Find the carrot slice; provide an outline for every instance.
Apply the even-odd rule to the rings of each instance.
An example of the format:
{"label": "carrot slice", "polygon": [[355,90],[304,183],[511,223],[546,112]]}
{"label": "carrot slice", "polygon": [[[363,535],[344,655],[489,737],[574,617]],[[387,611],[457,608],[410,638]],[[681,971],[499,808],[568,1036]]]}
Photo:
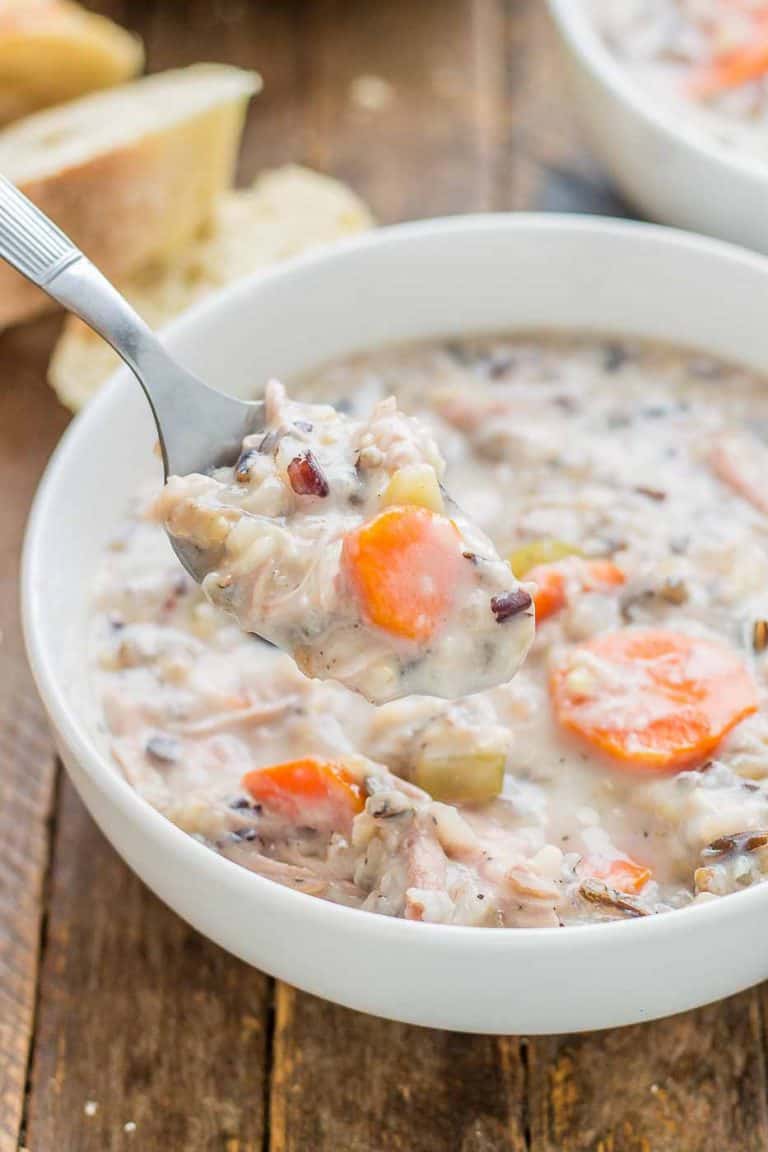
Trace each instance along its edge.
{"label": "carrot slice", "polygon": [[423,641],[429,639],[449,612],[462,564],[459,532],[451,521],[423,507],[409,506],[392,506],[345,537],[342,548],[342,568],[361,603],[365,615],[372,623],[389,632],[412,640]]}
{"label": "carrot slice", "polygon": [[558,723],[627,768],[660,773],[680,770],[701,764],[730,729],[757,709],[756,688],[748,671],[737,654],[719,643],[665,630],[627,629],[601,635],[570,652],[568,657],[550,676],[550,691]]}
{"label": "carrot slice", "polygon": [[650,879],[652,875],[651,869],[641,865],[627,857],[622,857],[607,861],[600,859],[586,858],[580,862],[578,871],[581,876],[602,880],[615,890],[628,894],[639,894]]}
{"label": "carrot slice", "polygon": [[622,585],[626,578],[622,570],[608,560],[587,560],[576,557],[571,557],[566,560],[538,565],[528,571],[525,578],[537,584],[537,588],[534,597],[537,623],[563,609],[567,605],[571,588],[575,587],[582,592],[601,591]]}
{"label": "carrot slice", "polygon": [[335,827],[348,824],[353,816],[362,809],[364,802],[361,788],[350,775],[335,763],[312,757],[301,759],[250,771],[242,777],[242,786],[254,799],[283,818],[294,823],[324,825]]}
{"label": "carrot slice", "polygon": [[537,624],[563,609],[567,603],[567,585],[565,573],[558,562],[536,566],[527,573],[526,579],[536,583],[536,590],[534,594],[535,615]]}
{"label": "carrot slice", "polygon": [[688,84],[688,90],[694,98],[702,100],[709,99],[723,92],[760,79],[768,72],[768,38],[759,41],[745,44],[716,56],[710,62],[694,69]]}

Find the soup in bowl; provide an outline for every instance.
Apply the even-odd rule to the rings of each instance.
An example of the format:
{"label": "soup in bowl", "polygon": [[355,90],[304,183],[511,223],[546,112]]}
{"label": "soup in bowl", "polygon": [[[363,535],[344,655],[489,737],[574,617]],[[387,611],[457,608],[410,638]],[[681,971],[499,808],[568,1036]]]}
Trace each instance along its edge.
{"label": "soup in bowl", "polygon": [[[51,463],[30,522],[24,572],[25,626],[32,664],[67,766],[98,822],[132,867],[181,915],[238,955],[306,989],[361,1009],[420,1023],[484,1031],[562,1031],[619,1024],[693,1006],[764,977],[758,913],[764,901],[768,760],[763,749],[765,532],[760,482],[768,339],[759,305],[768,272],[761,259],[702,239],[618,222],[518,216],[431,222],[383,231],[235,287],[180,321],[168,336],[175,350],[211,382],[251,396],[277,375],[307,402],[323,401],[364,417],[391,395],[430,428],[447,462],[446,484],[468,516],[489,535],[536,606],[536,639],[522,669],[509,683],[456,701],[417,696],[376,707],[336,683],[310,680],[284,655],[248,636],[183,577],[158,526],[142,510],[161,485],[150,416],[132,379],[122,374],[73,425]],[[421,508],[418,484],[398,506]]]}

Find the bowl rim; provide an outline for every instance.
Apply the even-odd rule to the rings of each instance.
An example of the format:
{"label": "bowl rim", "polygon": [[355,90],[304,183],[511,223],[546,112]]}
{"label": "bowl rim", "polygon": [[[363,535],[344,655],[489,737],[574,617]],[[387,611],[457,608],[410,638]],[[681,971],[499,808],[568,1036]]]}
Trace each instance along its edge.
{"label": "bowl rim", "polygon": [[547,0],[550,12],[565,41],[609,93],[627,106],[649,126],[661,133],[673,144],[679,146],[718,166],[726,173],[734,169],[739,170],[741,174],[768,184],[768,163],[748,151],[728,147],[687,125],[684,116],[677,120],[665,114],[664,106],[653,99],[645,100],[642,88],[633,81],[627,70],[605,44],[587,8],[587,0]]}
{"label": "bowl rim", "polygon": [[[94,414],[115,404],[130,370],[121,366],[68,426],[51,456],[37,490],[27,524],[22,553],[21,582],[22,627],[27,656],[38,691],[55,733],[99,792],[152,842],[162,841],[183,861],[265,907],[295,912],[306,924],[351,936],[368,935],[384,943],[389,941],[438,950],[446,947],[469,953],[480,947],[495,951],[511,948],[534,952],[543,947],[571,954],[576,950],[599,948],[625,937],[628,944],[705,924],[714,930],[719,919],[768,903],[768,883],[729,894],[727,899],[708,901],[660,915],[560,928],[519,928],[495,931],[469,926],[414,922],[339,905],[276,883],[216,853],[171,822],[133,789],[109,754],[98,747],[76,709],[70,705],[56,674],[54,657],[48,652],[41,615],[48,558],[45,551],[46,523],[56,502],[59,477],[72,457],[84,458]],[[591,215],[524,212],[475,214],[428,219],[379,228],[287,260],[269,270],[237,281],[201,301],[162,330],[163,339],[171,342],[202,321],[215,328],[217,315],[225,313],[233,302],[268,289],[271,283],[301,275],[303,270],[343,262],[369,250],[412,239],[474,235],[498,232],[596,235],[676,248],[682,253],[700,253],[754,269],[768,281],[768,258],[727,242],[656,224]]]}

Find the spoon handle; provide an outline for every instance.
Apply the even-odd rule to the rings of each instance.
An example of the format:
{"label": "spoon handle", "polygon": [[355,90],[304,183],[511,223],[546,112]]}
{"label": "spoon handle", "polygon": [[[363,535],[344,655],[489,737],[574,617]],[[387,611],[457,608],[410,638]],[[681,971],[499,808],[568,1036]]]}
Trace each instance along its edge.
{"label": "spoon handle", "polygon": [[124,359],[135,361],[141,341],[155,338],[150,330],[122,297],[64,233],[5,177],[0,176],[0,256],[28,279],[69,310],[75,312],[115,348]]}
{"label": "spoon handle", "polygon": [[57,226],[5,177],[0,176],[0,257],[71,312],[78,316],[113,348],[134,373],[142,387],[155,417],[166,474],[205,470],[221,459],[231,458],[245,435],[263,424],[263,406],[257,403],[246,404],[210,388],[174,361],[152,331],[116,289]]}
{"label": "spoon handle", "polygon": [[65,234],[24,196],[6,177],[0,176],[0,255],[18,271],[39,287],[47,291],[49,282],[61,271],[82,255]]}
{"label": "spoon handle", "polygon": [[75,313],[99,335],[108,342],[137,375],[154,409],[157,397],[150,394],[152,383],[158,379],[157,369],[165,366],[168,356],[148,326],[106,278],[56,225],[5,177],[0,176],[0,256],[69,311]]}

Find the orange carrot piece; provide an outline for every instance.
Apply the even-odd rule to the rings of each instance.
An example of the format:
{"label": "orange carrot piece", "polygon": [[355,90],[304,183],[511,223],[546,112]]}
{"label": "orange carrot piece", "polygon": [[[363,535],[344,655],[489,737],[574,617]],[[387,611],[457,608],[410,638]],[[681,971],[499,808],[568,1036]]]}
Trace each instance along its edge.
{"label": "orange carrot piece", "polygon": [[242,785],[252,798],[280,816],[293,822],[325,824],[333,827],[349,823],[353,815],[362,810],[364,803],[361,786],[337,764],[312,757],[300,759],[250,771],[243,776]]}
{"label": "orange carrot piece", "polygon": [[639,864],[627,857],[622,857],[608,861],[600,859],[586,858],[581,861],[578,871],[581,876],[602,880],[610,887],[625,894],[639,894],[650,879],[652,875],[651,869]]}
{"label": "orange carrot piece", "polygon": [[537,624],[560,611],[567,605],[567,591],[565,574],[560,563],[556,562],[535,567],[526,574],[526,581],[530,580],[536,584],[536,590],[534,596],[535,615]]}
{"label": "orange carrot piece", "polygon": [[536,566],[526,574],[526,579],[536,583],[537,587],[534,597],[537,623],[551,616],[565,607],[568,602],[569,584],[571,580],[582,591],[586,592],[607,590],[622,585],[626,578],[622,570],[608,560],[589,560],[576,557],[570,557],[564,560]]}
{"label": "orange carrot piece", "polygon": [[365,616],[375,625],[393,634],[416,641],[425,641],[433,634],[449,611],[462,565],[460,534],[450,520],[423,507],[409,506],[391,506],[345,537],[342,548],[342,568],[361,603]]}
{"label": "orange carrot piece", "polygon": [[688,84],[689,93],[696,99],[706,100],[723,92],[760,79],[768,72],[768,39],[763,38],[758,41],[745,44],[716,56],[709,62],[694,69]]}
{"label": "orange carrot piece", "polygon": [[613,758],[617,766],[648,772],[672,772],[701,765],[728,731],[758,708],[755,684],[738,654],[722,644],[670,631],[630,628],[598,636],[588,643],[571,651],[570,656],[550,676],[550,691],[557,721],[597,750]]}
{"label": "orange carrot piece", "polygon": [[622,586],[626,581],[625,573],[616,565],[612,561],[596,559],[582,562],[585,571],[584,586],[585,591]]}

